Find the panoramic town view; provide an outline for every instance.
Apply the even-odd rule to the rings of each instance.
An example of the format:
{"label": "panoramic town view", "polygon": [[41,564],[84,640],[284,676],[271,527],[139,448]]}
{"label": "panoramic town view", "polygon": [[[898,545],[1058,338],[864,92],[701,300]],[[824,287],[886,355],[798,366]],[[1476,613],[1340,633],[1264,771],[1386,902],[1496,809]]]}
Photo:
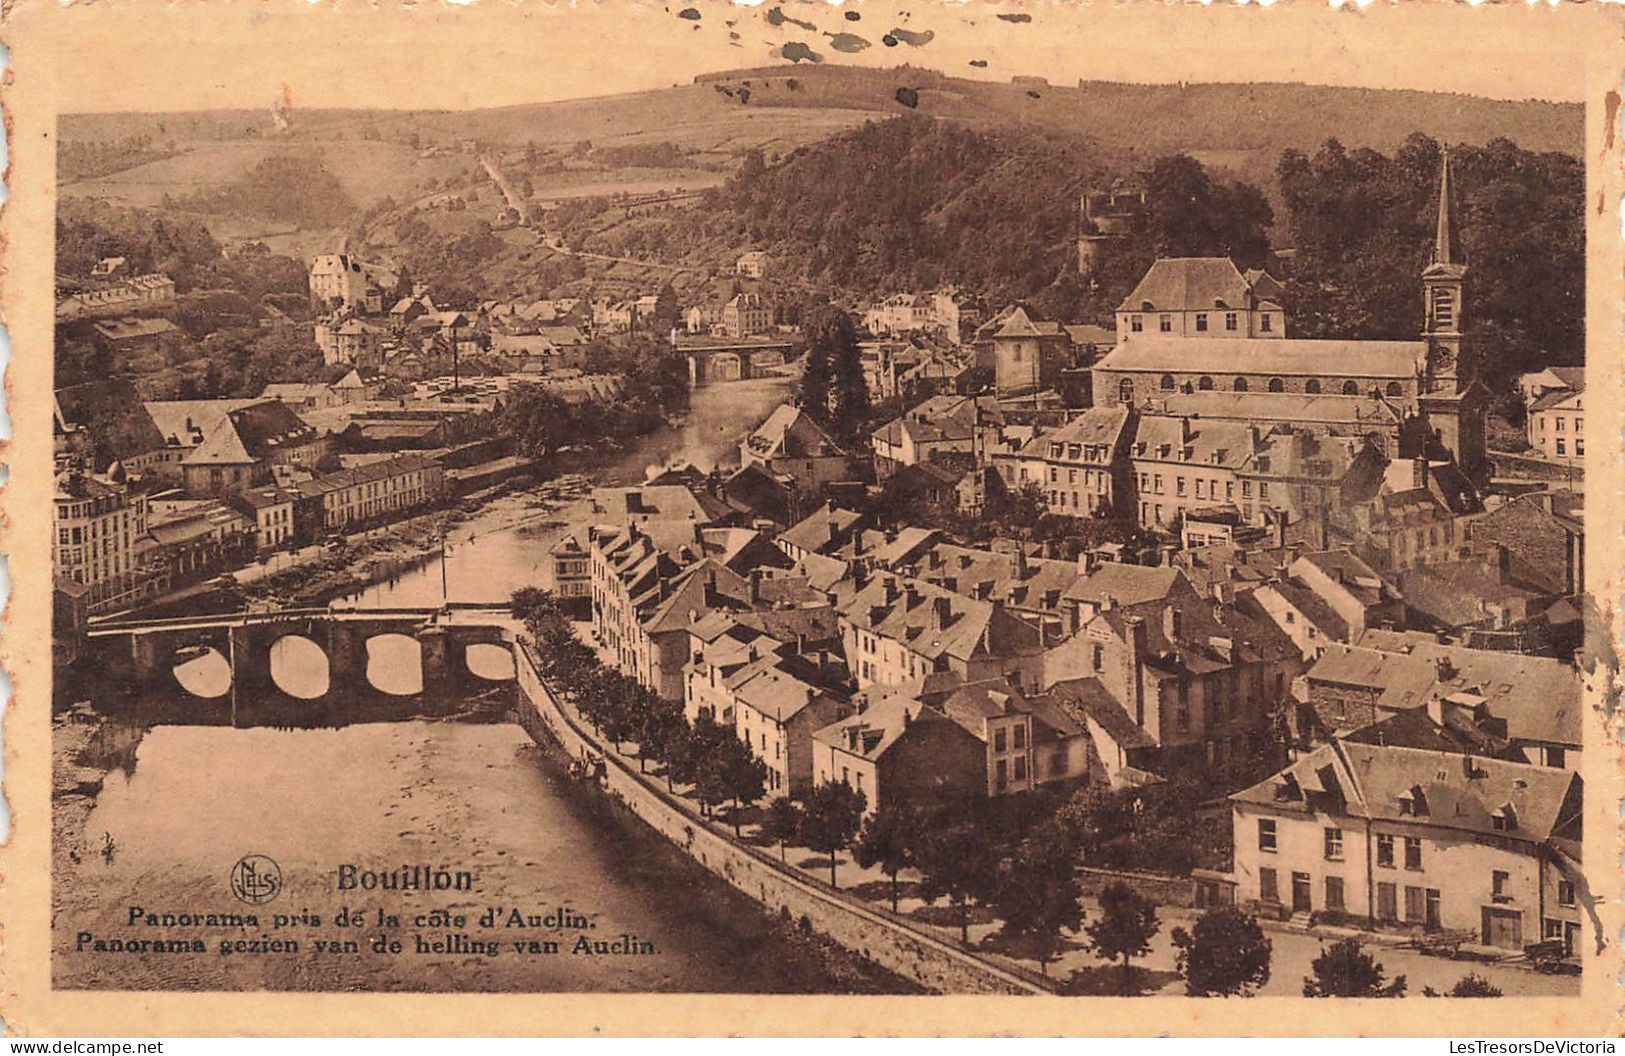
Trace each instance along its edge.
{"label": "panoramic town view", "polygon": [[289,110],[64,115],[59,122],[55,350],[53,974],[59,988],[1477,997],[1578,994],[1583,953],[1599,941],[1582,868],[1584,653],[1584,178],[1580,105],[1298,85],[996,81],[827,63],[717,72],[660,92],[469,111]]}

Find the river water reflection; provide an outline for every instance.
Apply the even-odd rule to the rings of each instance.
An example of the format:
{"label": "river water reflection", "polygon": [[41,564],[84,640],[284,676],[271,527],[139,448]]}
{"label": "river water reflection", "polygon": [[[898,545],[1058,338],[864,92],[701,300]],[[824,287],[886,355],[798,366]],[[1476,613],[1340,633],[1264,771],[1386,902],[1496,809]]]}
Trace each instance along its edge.
{"label": "river water reflection", "polygon": [[[66,986],[282,988],[696,991],[776,991],[872,989],[875,977],[781,936],[760,912],[658,837],[564,775],[556,758],[536,747],[516,725],[414,722],[313,730],[157,726],[139,744],[134,770],[110,774],[84,829],[88,845],[109,851],[87,855],[61,891],[57,916],[57,983]],[[162,930],[131,928],[127,910],[218,912],[244,909],[231,896],[227,880],[237,859],[249,853],[267,855],[279,864],[286,888],[265,913],[310,911],[330,920],[341,906],[397,913],[406,952],[395,956],[225,958],[216,954],[191,957],[95,957],[76,949],[75,935],[161,937]],[[416,927],[414,915],[438,908],[474,919],[486,908],[499,906],[539,914],[564,907],[586,919],[583,929],[505,929],[494,937],[507,942],[541,933],[566,947],[559,955],[413,953],[413,937],[476,929]],[[344,862],[379,871],[422,862],[473,873],[476,887],[467,893],[339,891],[336,871]],[[652,955],[589,956],[567,953],[580,935],[610,941],[627,935],[654,946]],[[333,933],[326,927],[291,931],[306,940]]]}
{"label": "river water reflection", "polygon": [[[386,582],[370,586],[342,600],[364,607],[435,605],[445,599],[461,602],[505,602],[517,586],[543,584],[548,551],[565,531],[557,522],[572,524],[585,515],[585,506],[577,503],[535,523],[448,541],[443,561],[438,550],[425,556],[425,563]],[[677,462],[690,462],[703,469],[737,464],[738,442],[788,394],[791,379],[778,377],[712,386],[694,391],[686,421],[679,429],[663,428],[632,443],[629,449],[600,467],[585,471],[598,485],[630,485],[644,481],[649,471]]]}

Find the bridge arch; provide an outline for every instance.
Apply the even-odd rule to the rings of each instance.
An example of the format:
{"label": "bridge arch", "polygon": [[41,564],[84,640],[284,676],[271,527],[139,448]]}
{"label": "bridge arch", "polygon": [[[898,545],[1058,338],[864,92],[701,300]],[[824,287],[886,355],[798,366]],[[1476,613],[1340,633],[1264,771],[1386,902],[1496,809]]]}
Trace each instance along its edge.
{"label": "bridge arch", "polygon": [[490,642],[478,642],[467,645],[464,654],[464,663],[469,672],[477,679],[490,682],[512,681],[516,676],[514,660],[511,648]]}
{"label": "bridge arch", "polygon": [[219,649],[211,644],[190,643],[179,646],[171,653],[169,665],[176,682],[186,693],[201,699],[217,699],[226,695],[232,687],[233,675],[231,663]]}
{"label": "bridge arch", "polygon": [[421,644],[417,639],[407,634],[391,632],[372,636],[365,642],[367,682],[375,689],[390,696],[410,696],[422,693],[424,688],[423,652]]}
{"label": "bridge arch", "polygon": [[330,664],[326,653],[317,643],[301,634],[291,633],[277,638],[271,645],[269,651],[270,677],[277,688],[290,696],[303,700],[314,700],[326,695],[331,685]]}

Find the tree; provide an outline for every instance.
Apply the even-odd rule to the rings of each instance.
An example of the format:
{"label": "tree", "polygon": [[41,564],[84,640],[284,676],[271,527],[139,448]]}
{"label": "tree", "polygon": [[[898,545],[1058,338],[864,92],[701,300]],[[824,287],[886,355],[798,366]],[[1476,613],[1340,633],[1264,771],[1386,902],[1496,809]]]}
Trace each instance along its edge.
{"label": "tree", "polygon": [[1176,927],[1171,936],[1177,951],[1177,967],[1184,980],[1188,996],[1215,996],[1248,995],[1269,981],[1272,947],[1255,918],[1230,907],[1211,909],[1196,920],[1191,932]]}
{"label": "tree", "polygon": [[891,880],[891,908],[896,913],[899,903],[899,872],[913,865],[912,847],[919,829],[919,819],[916,813],[908,809],[887,804],[864,820],[853,848],[853,856],[856,863],[865,868],[878,865]]}
{"label": "tree", "polygon": [[799,837],[802,843],[815,852],[828,854],[831,886],[838,887],[836,869],[837,853],[850,845],[859,828],[867,803],[864,793],[857,791],[844,782],[829,781],[814,788],[805,800]]}
{"label": "tree", "polygon": [[832,365],[828,345],[815,339],[809,345],[803,361],[803,370],[798,386],[798,402],[803,411],[821,424],[829,423],[832,379]]}
{"label": "tree", "polygon": [[635,736],[638,742],[640,773],[644,770],[645,761],[669,762],[672,753],[680,744],[688,729],[681,705],[654,695],[638,721]]}
{"label": "tree", "polygon": [[994,884],[998,863],[984,828],[966,820],[956,820],[950,817],[941,819],[940,825],[934,818],[932,829],[923,833],[915,849],[916,864],[922,874],[920,893],[929,903],[945,895],[958,910],[962,943],[968,944],[969,906],[972,901],[987,898]]}
{"label": "tree", "polygon": [[754,755],[747,744],[736,736],[724,741],[719,761],[725,787],[734,804],[731,819],[737,838],[740,834],[740,816],[743,808],[756,802],[765,795],[768,770],[766,764]]}
{"label": "tree", "polygon": [[992,904],[1004,922],[1002,931],[1022,944],[1039,962],[1041,973],[1047,975],[1047,965],[1060,951],[1064,931],[1077,932],[1085,918],[1080,902],[1081,892],[1076,876],[1076,850],[1055,825],[1045,825],[1020,844],[1015,854],[999,867],[999,877],[992,894]]}
{"label": "tree", "polygon": [[1402,997],[1406,990],[1406,976],[1400,975],[1387,983],[1383,966],[1363,950],[1357,939],[1349,938],[1338,941],[1325,949],[1311,964],[1312,975],[1304,977],[1302,993],[1306,997]]}
{"label": "tree", "polygon": [[781,797],[772,801],[762,827],[762,836],[780,845],[781,861],[787,860],[787,845],[789,841],[796,838],[802,826],[802,810],[792,799]]}
{"label": "tree", "polygon": [[1122,881],[1115,881],[1107,886],[1100,894],[1101,918],[1088,926],[1087,931],[1096,954],[1107,961],[1121,958],[1123,967],[1122,984],[1125,995],[1132,992],[1132,975],[1131,958],[1149,953],[1151,939],[1160,928],[1155,904]]}

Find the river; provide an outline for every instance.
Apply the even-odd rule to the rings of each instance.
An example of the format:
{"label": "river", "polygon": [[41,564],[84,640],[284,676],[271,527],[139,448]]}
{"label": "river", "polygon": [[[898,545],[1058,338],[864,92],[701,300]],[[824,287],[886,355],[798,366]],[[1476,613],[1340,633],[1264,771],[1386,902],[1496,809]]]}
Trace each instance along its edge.
{"label": "river", "polygon": [[[477,521],[448,539],[444,567],[436,554],[422,566],[348,596],[342,601],[364,607],[433,605],[445,600],[464,602],[505,602],[518,585],[543,585],[548,551],[561,536],[565,525],[575,525],[586,517],[585,500],[525,524],[482,532]],[[687,418],[680,428],[664,428],[632,442],[625,451],[583,470],[599,485],[630,485],[642,482],[651,471],[673,463],[689,462],[704,470],[737,465],[739,442],[789,393],[791,378],[773,377],[695,389]]]}
{"label": "river", "polygon": [[[564,773],[557,752],[535,746],[516,725],[415,722],[310,730],[156,727],[139,744],[133,770],[110,773],[84,826],[84,849],[57,889],[55,983],[64,988],[727,992],[871,992],[902,987],[889,976],[767,915],[633,818]],[[472,890],[391,892],[339,889],[345,863],[376,872],[422,863],[472,875]],[[250,853],[275,860],[285,885],[275,901],[253,908],[232,897],[233,864]],[[162,926],[132,921],[132,905],[152,914],[259,912],[257,927]],[[203,953],[136,954],[96,952],[94,941],[175,938],[202,940]],[[478,917],[490,909],[504,926],[514,911],[555,920],[481,929]],[[315,943],[355,939],[356,953],[319,952]],[[255,951],[253,942],[298,941],[299,951]],[[366,921],[358,927],[339,926],[334,916],[346,906]],[[465,918],[460,924],[418,918],[435,910]],[[221,954],[220,941],[248,943],[250,952]],[[274,927],[273,914],[321,916]],[[399,952],[371,947],[380,934],[401,944]],[[576,950],[582,939],[609,944],[602,953]],[[378,928],[378,911],[395,915],[399,924]],[[493,943],[493,950],[470,950],[472,941]]]}
{"label": "river", "polygon": [[[414,721],[308,730],[157,726],[142,736],[131,765],[108,772],[57,878],[54,969],[57,986],[131,988],[554,991],[872,992],[904,989],[899,981],[756,907],[595,791],[567,778],[557,752],[537,746],[515,725]],[[705,467],[728,462],[740,438],[785,394],[789,380],[773,379],[699,390],[685,425],[643,438],[591,475],[600,483],[637,483],[653,467],[681,459]],[[541,562],[561,529],[521,525],[453,541],[445,565],[452,599],[503,602],[516,586],[540,582]],[[234,864],[250,853],[274,859],[286,885],[255,927],[149,926],[131,918],[131,906],[158,914],[243,912],[229,886]],[[340,891],[342,865],[380,871],[421,862],[472,875],[472,891]],[[437,561],[352,598],[361,605],[437,602],[441,597],[441,567]],[[204,941],[206,954],[97,953],[95,941],[178,938]],[[568,926],[477,928],[487,909],[506,920],[513,909],[545,918],[562,910]],[[291,938],[301,950],[221,954],[219,941],[274,944]],[[417,916],[435,910],[464,917],[460,925],[419,926]],[[343,907],[361,911],[366,924],[341,928],[333,916]],[[351,938],[354,953],[315,953],[315,944]],[[298,917],[303,912],[323,918],[274,927],[273,912]],[[608,943],[605,953],[574,952],[582,938]],[[398,927],[376,927],[379,910],[397,916]],[[548,515],[567,523],[585,507]],[[496,944],[470,953],[468,941]]]}

